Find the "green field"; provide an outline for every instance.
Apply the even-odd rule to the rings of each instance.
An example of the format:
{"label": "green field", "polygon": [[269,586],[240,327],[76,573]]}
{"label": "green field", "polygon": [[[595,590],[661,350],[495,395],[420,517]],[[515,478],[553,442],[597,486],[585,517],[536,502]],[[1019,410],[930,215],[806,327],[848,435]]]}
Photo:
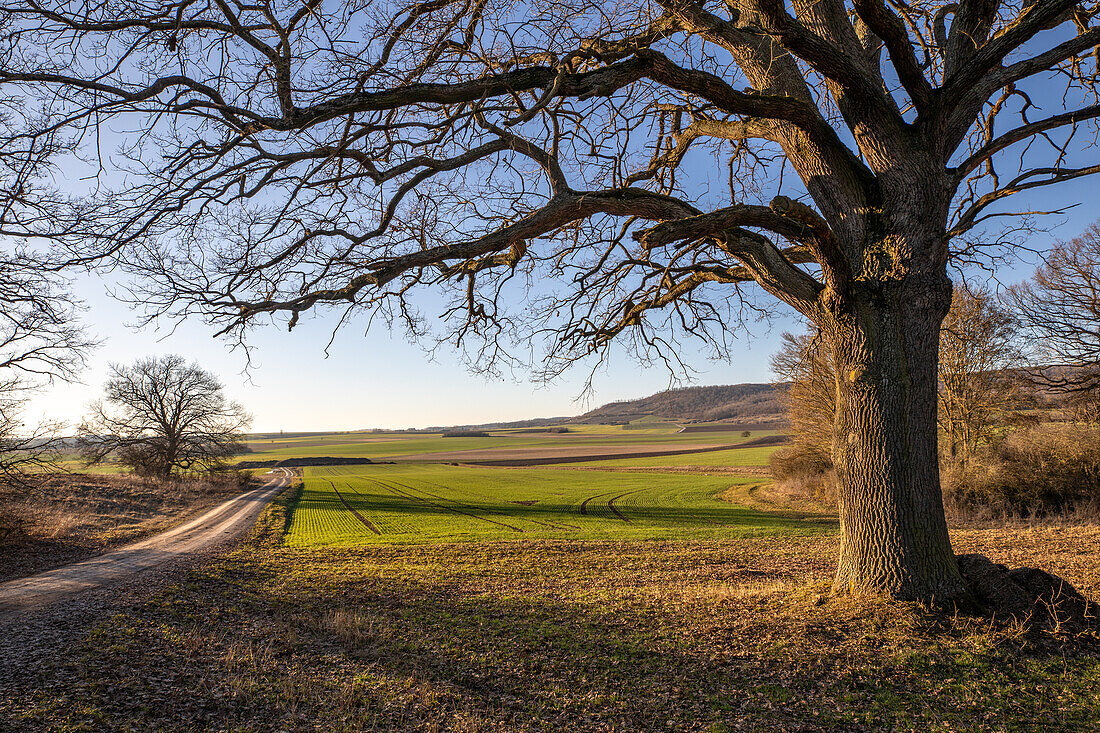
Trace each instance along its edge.
{"label": "green field", "polygon": [[[255,434],[245,440],[249,452],[239,456],[235,461],[266,461],[313,457],[363,458],[369,461],[424,465],[461,463],[548,466],[559,463],[583,467],[633,468],[688,467],[704,474],[707,467],[765,466],[775,446],[736,447],[765,436],[775,435],[777,431],[755,430],[746,436],[739,425],[712,432],[682,433],[677,426],[650,420],[627,425],[568,425],[565,433],[554,433],[528,428],[493,430],[488,437],[443,437],[440,433],[359,431],[330,433]],[[74,452],[63,455],[59,465],[66,471],[106,474],[129,473],[129,469],[113,461],[87,467]]]}
{"label": "green field", "polygon": [[755,431],[746,437],[735,425],[728,431],[700,433],[680,433],[676,427],[630,428],[626,426],[584,425],[568,428],[570,432],[558,434],[504,430],[491,432],[490,437],[462,437],[446,438],[439,434],[358,432],[283,438],[270,436],[246,441],[251,453],[242,456],[242,460],[278,459],[314,456],[361,457],[377,460],[401,459],[419,454],[456,453],[492,450],[564,450],[605,446],[622,450],[636,444],[641,451],[646,446],[662,446],[671,449],[682,446],[686,449],[702,445],[734,445],[775,433],[770,431]]}
{"label": "green field", "polygon": [[753,477],[581,471],[554,469],[498,469],[427,465],[383,465],[315,468],[305,468],[304,487],[285,540],[288,545],[353,545],[374,543],[547,538],[593,539],[684,538],[726,537],[814,530],[815,525],[730,504],[716,496],[735,484],[760,483]]}

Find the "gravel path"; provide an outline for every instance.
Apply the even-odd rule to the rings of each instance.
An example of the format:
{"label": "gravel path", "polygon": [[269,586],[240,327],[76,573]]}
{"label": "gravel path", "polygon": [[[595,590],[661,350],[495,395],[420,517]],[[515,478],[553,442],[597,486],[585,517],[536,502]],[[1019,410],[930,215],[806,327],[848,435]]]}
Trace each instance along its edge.
{"label": "gravel path", "polygon": [[93,558],[27,577],[0,583],[0,619],[29,611],[90,590],[113,586],[134,575],[171,561],[208,550],[215,546],[245,534],[271,498],[286,486],[292,474],[287,470],[278,468],[278,474],[262,486],[226,501],[198,517],[175,528],[138,542]]}
{"label": "gravel path", "polygon": [[[180,582],[196,564],[213,560],[245,534],[271,498],[288,485],[293,473],[280,468],[267,484],[227,501],[179,527],[103,555],[32,576],[0,584],[0,699],[18,699],[49,689],[65,689],[79,680],[79,665],[72,664],[71,651],[93,626],[107,617],[137,605],[167,583]],[[8,719],[0,712],[0,731],[32,731],[40,728]]]}

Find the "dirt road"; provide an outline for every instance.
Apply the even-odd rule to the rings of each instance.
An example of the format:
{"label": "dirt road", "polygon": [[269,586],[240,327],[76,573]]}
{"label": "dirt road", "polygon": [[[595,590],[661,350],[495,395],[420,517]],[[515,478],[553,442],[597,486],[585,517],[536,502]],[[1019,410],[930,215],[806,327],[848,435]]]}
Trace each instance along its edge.
{"label": "dirt road", "polygon": [[105,587],[140,572],[180,557],[212,548],[220,543],[238,537],[248,530],[268,501],[288,484],[293,473],[286,469],[276,469],[276,474],[266,484],[227,501],[196,518],[165,532],[94,558],[27,577],[0,583],[0,616],[41,606],[64,597],[74,595],[90,589]]}

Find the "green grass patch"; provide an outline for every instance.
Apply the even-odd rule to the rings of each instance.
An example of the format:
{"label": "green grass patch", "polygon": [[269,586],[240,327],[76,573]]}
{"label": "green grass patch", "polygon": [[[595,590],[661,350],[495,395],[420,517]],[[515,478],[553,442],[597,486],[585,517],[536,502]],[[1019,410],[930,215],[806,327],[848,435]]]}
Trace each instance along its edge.
{"label": "green grass patch", "polygon": [[624,426],[569,426],[570,432],[561,434],[492,431],[489,438],[443,438],[440,434],[363,433],[281,439],[273,438],[248,442],[251,453],[241,457],[242,461],[317,456],[358,457],[381,460],[421,454],[444,453],[450,454],[491,449],[566,449],[576,447],[590,450],[594,447],[605,446],[620,448],[638,444],[640,452],[647,446],[737,445],[746,441],[775,433],[771,431],[756,431],[749,437],[742,436],[742,431],[732,427],[729,431],[698,433],[678,433],[678,426],[660,427],[653,423],[643,423],[628,429]]}
{"label": "green grass patch", "polygon": [[730,504],[716,497],[734,484],[760,481],[751,477],[581,471],[541,468],[508,470],[425,464],[306,468],[304,488],[285,541],[289,546],[352,545],[385,542],[416,542],[506,540],[539,538],[614,539],[724,537],[814,531],[819,525]]}

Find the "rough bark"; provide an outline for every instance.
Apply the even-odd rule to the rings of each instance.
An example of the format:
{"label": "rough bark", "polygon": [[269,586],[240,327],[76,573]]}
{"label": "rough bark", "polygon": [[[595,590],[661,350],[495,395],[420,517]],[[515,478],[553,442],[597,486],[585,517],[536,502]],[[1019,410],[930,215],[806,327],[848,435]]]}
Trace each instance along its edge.
{"label": "rough bark", "polygon": [[853,286],[848,306],[836,308],[825,331],[836,353],[838,406],[834,430],[834,450],[842,539],[840,557],[834,592],[881,591],[898,598],[945,602],[965,598],[966,590],[949,541],[942,501],[937,453],[937,375],[939,326],[950,304],[951,285],[943,272],[898,279],[861,279]]}

